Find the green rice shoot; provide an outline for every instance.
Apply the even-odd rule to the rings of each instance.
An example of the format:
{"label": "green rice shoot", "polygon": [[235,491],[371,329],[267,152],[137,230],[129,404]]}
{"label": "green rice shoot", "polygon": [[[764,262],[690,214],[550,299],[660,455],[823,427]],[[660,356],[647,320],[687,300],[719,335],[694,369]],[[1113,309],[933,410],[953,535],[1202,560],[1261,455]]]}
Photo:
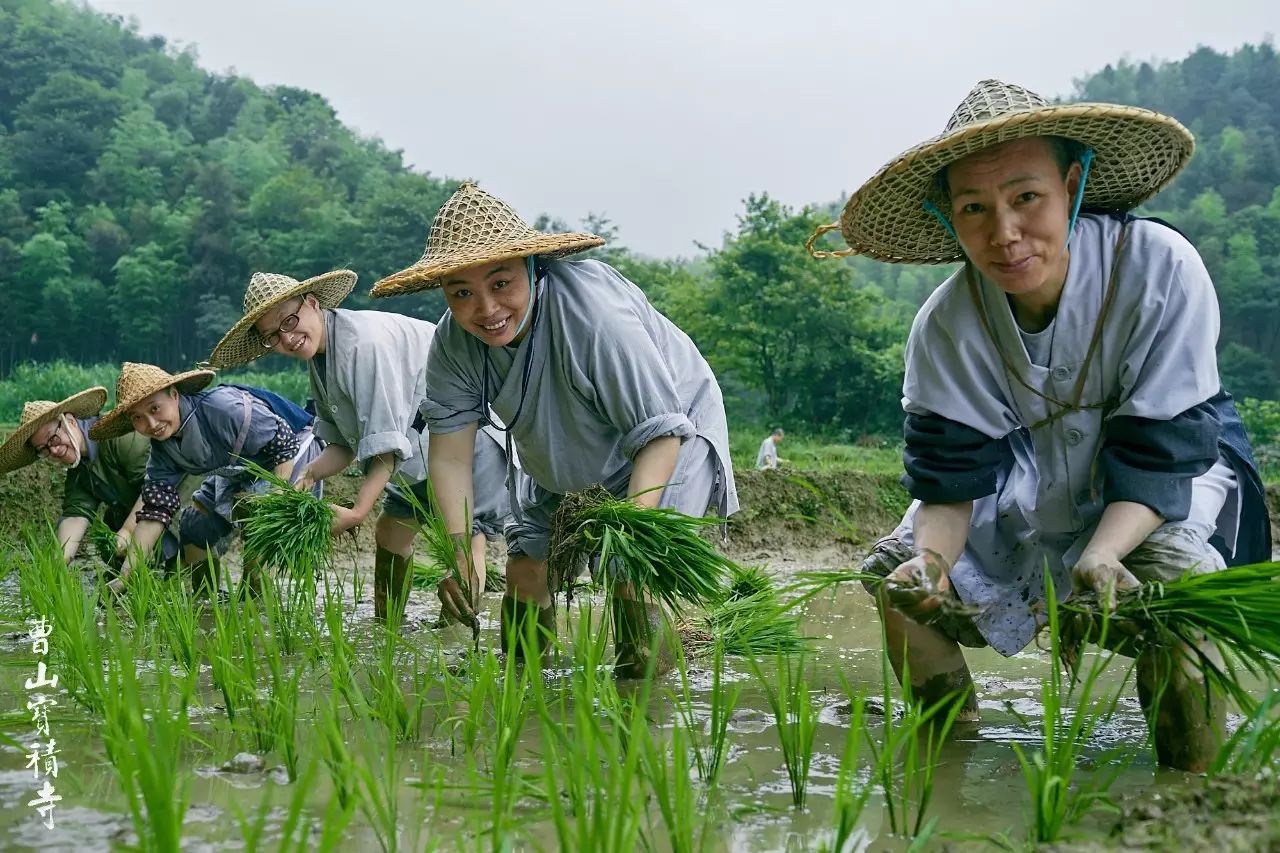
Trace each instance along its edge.
{"label": "green rice shoot", "polygon": [[265,493],[245,495],[238,503],[237,509],[244,514],[243,537],[244,560],[263,569],[274,568],[295,577],[304,577],[321,571],[331,560],[333,547],[331,531],[335,513],[329,504],[308,491],[300,491],[274,473],[246,460],[247,469],[271,486]]}

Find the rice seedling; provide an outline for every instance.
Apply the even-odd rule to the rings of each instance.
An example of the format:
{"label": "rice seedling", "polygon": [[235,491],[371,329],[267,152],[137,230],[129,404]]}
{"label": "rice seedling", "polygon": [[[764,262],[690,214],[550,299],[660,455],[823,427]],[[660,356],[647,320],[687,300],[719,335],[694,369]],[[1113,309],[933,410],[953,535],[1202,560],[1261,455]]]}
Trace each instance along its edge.
{"label": "rice seedling", "polygon": [[774,718],[784,764],[791,790],[793,806],[797,809],[803,809],[806,802],[817,720],[809,694],[809,686],[805,676],[805,662],[803,654],[790,658],[779,653],[777,657],[777,686],[764,675],[756,659],[749,659],[750,667],[764,688],[767,701]]}
{"label": "rice seedling", "polygon": [[417,589],[433,589],[448,575],[448,570],[436,562],[427,562],[415,560],[412,569],[412,586]]}
{"label": "rice seedling", "polygon": [[393,624],[388,624],[376,631],[374,660],[372,666],[366,666],[366,675],[369,687],[364,709],[385,728],[387,735],[395,741],[411,742],[420,739],[422,717],[429,685],[417,653],[411,653],[416,682],[413,689],[406,694],[399,681],[403,662],[400,633]]}
{"label": "rice seedling", "polygon": [[827,848],[834,853],[840,853],[853,847],[860,819],[872,790],[871,782],[861,782],[857,779],[861,740],[865,735],[865,697],[861,692],[855,696],[846,682],[845,692],[849,699],[850,710],[847,733],[837,776],[833,807],[834,823],[831,845]]}
{"label": "rice seedling", "polygon": [[1226,772],[1237,774],[1257,773],[1274,765],[1280,746],[1280,716],[1276,713],[1280,705],[1280,690],[1273,684],[1269,684],[1263,699],[1222,746],[1210,770],[1211,776]]}
{"label": "rice seedling", "polygon": [[641,507],[631,500],[614,498],[601,487],[565,496],[553,519],[552,541],[548,562],[549,576],[563,580],[572,578],[582,561],[597,554],[600,566],[607,566],[614,582],[625,582],[677,613],[683,603],[706,605],[719,600],[733,562],[716,551],[711,542],[699,535],[702,529],[724,523],[719,519],[687,516],[673,509]]}
{"label": "rice seedling", "polygon": [[160,632],[173,660],[188,673],[198,670],[200,657],[198,619],[201,607],[180,577],[174,577],[161,584],[161,590],[156,600],[157,620]]}
{"label": "rice seedling", "polygon": [[348,638],[344,623],[344,611],[340,584],[337,589],[331,588],[326,576],[326,587],[323,605],[323,617],[328,637],[327,642],[317,644],[324,661],[332,691],[342,698],[351,713],[355,714],[358,689],[354,681],[355,651]]}
{"label": "rice seedling", "polygon": [[[1109,803],[1107,791],[1130,760],[1114,754],[1105,762],[1097,777],[1085,784],[1077,783],[1076,776],[1082,752],[1099,725],[1114,714],[1120,693],[1119,689],[1109,698],[1096,696],[1099,679],[1113,659],[1111,655],[1098,655],[1083,678],[1064,685],[1060,643],[1061,627],[1060,612],[1051,573],[1045,572],[1045,599],[1051,648],[1049,675],[1041,681],[1041,699],[1043,707],[1042,746],[1029,755],[1017,743],[1013,744],[1031,800],[1028,833],[1030,844],[1046,844],[1056,842],[1066,827],[1076,822],[1092,809]],[[1105,613],[1100,618],[1099,644],[1106,646],[1111,622]],[[1067,712],[1073,691],[1075,695],[1074,708]]]}
{"label": "rice seedling", "polygon": [[60,676],[60,681],[75,701],[91,713],[98,714],[102,712],[105,683],[102,664],[104,648],[97,622],[96,599],[85,592],[79,577],[68,572],[62,561],[61,548],[49,526],[38,528],[26,528],[23,532],[28,559],[19,561],[19,587],[31,618],[43,618],[53,626],[50,638],[51,660]]}
{"label": "rice seedling", "polygon": [[328,772],[334,795],[333,801],[337,803],[341,813],[349,818],[358,804],[358,791],[355,785],[356,776],[354,759],[347,745],[341,717],[336,700],[321,706],[319,718],[321,758]]}
{"label": "rice seedling", "polygon": [[[455,535],[450,531],[441,511],[433,489],[428,482],[428,506],[423,506],[410,489],[405,488],[403,492],[414,511],[422,521],[420,529],[427,548],[428,557],[441,575],[440,579],[452,576],[468,601],[478,601],[470,579],[477,577],[477,572],[485,567],[476,567],[469,543],[469,534]],[[472,620],[473,650],[479,653],[480,628],[478,620]],[[472,521],[469,507],[464,506],[464,530],[471,531]],[[458,562],[460,553],[464,563]]]}
{"label": "rice seedling", "polygon": [[401,760],[394,737],[384,730],[385,740],[380,740],[371,734],[365,741],[365,750],[354,763],[359,806],[375,835],[384,853],[395,853],[400,848],[399,829],[399,802],[400,766]]}
{"label": "rice seedling", "polygon": [[901,679],[903,716],[896,720],[893,713],[893,680],[887,653],[882,642],[881,667],[884,722],[880,740],[868,729],[864,730],[866,743],[871,754],[874,773],[882,793],[892,833],[906,835],[913,839],[913,846],[923,844],[932,834],[937,818],[926,820],[933,789],[933,776],[948,734],[963,705],[960,694],[947,695],[926,708],[912,694],[909,666],[904,663]]}
{"label": "rice seedling", "polygon": [[696,769],[703,784],[713,789],[717,784],[729,753],[728,726],[738,702],[742,689],[740,684],[724,685],[725,651],[723,643],[713,642],[711,656],[712,683],[709,698],[710,705],[705,729],[699,725],[693,713],[692,701],[685,659],[681,659],[678,667],[682,694],[674,704],[688,735]]}
{"label": "rice seedling", "polygon": [[672,727],[669,742],[663,744],[649,732],[645,731],[644,774],[661,815],[663,831],[650,827],[647,848],[654,849],[668,847],[675,853],[691,853],[705,849],[708,844],[706,809],[700,807],[699,798],[693,784],[689,755],[692,750],[690,734],[681,724]]}
{"label": "rice seedling", "polygon": [[[1174,654],[1192,654],[1211,686],[1231,696],[1248,714],[1257,703],[1241,683],[1241,670],[1264,682],[1280,682],[1280,622],[1274,616],[1280,609],[1280,564],[1265,563],[1202,574],[1188,574],[1170,583],[1147,583],[1135,589],[1116,592],[1114,610],[1108,614],[1113,635],[1127,637],[1134,649],[1163,648]],[[1075,595],[1061,605],[1062,614],[1073,617],[1081,642],[1090,642],[1101,633],[1105,607],[1093,596]],[[1202,638],[1218,648],[1224,660],[1221,666],[1197,648]],[[1065,649],[1069,661],[1075,649]]]}
{"label": "rice seedling", "polygon": [[298,762],[297,729],[302,668],[295,665],[288,672],[280,655],[267,655],[267,666],[270,685],[268,726],[272,729],[274,746],[281,753],[289,782],[297,781]]}
{"label": "rice seedling", "polygon": [[333,510],[329,504],[308,491],[300,491],[272,472],[246,460],[244,466],[271,487],[265,492],[247,495],[239,501],[236,511],[244,516],[242,539],[244,563],[264,569],[274,568],[293,578],[312,577],[330,563],[332,555],[331,528],[334,516]]}
{"label": "rice seedling", "polygon": [[575,627],[574,664],[568,689],[549,700],[543,678],[532,678],[533,704],[540,723],[544,796],[560,849],[585,850],[591,849],[634,850],[641,843],[642,819],[638,794],[642,786],[642,763],[650,680],[640,681],[636,695],[625,707],[617,692],[616,684],[603,668],[603,642],[597,638],[604,632],[592,632],[590,606],[583,606]]}
{"label": "rice seedling", "polygon": [[[134,829],[143,851],[168,851],[180,849],[184,816],[188,805],[187,779],[182,770],[182,758],[191,733],[186,703],[194,691],[195,677],[190,674],[180,683],[162,666],[157,668],[155,689],[144,691],[137,677],[134,642],[125,638],[113,614],[107,614],[107,636],[115,653],[108,658],[103,713],[103,734],[109,758],[125,796]],[[150,650],[153,660],[159,655],[153,643]],[[146,698],[153,699],[149,713],[146,709]]]}

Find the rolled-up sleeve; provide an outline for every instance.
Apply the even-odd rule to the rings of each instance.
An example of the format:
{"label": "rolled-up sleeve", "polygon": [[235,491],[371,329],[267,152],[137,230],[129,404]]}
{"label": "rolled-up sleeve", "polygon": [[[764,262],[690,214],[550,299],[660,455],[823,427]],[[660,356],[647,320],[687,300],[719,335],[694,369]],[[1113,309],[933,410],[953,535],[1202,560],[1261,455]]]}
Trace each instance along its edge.
{"label": "rolled-up sleeve", "polygon": [[411,370],[417,367],[396,359],[397,351],[374,341],[356,343],[353,354],[351,394],[359,422],[360,437],[355,448],[355,462],[362,463],[381,454],[393,453],[400,462],[412,458],[415,450],[406,433],[417,413],[417,382]]}
{"label": "rolled-up sleeve", "polygon": [[1212,405],[1207,402],[1193,407],[1166,421],[1133,416],[1116,416],[1108,422],[1100,459],[1104,480],[1104,503],[1124,501],[1143,504],[1167,521],[1181,521],[1189,516],[1192,496],[1192,481],[1209,470],[1218,458],[1218,442],[1221,426]]}
{"label": "rolled-up sleeve", "polygon": [[679,398],[676,382],[665,359],[635,313],[624,312],[605,319],[605,327],[592,337],[586,368],[584,393],[591,397],[604,418],[623,435],[619,450],[630,460],[645,446],[658,438],[676,437],[683,441],[693,437],[696,431]]}
{"label": "rolled-up sleeve", "polygon": [[992,438],[977,430],[939,415],[909,413],[905,419],[904,436],[905,440],[903,485],[913,498],[928,503],[954,503],[977,499],[995,493],[998,474],[1009,455],[1008,438]]}

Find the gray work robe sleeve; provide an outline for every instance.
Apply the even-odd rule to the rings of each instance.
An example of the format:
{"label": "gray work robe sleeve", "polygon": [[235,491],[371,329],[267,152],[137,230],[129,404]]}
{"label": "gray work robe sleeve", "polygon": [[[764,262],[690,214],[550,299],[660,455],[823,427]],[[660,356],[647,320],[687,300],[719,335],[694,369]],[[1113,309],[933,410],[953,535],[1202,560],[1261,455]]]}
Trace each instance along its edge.
{"label": "gray work robe sleeve", "polygon": [[415,452],[405,431],[412,422],[418,409],[417,380],[409,370],[418,366],[404,364],[396,360],[394,351],[371,342],[358,342],[353,346],[350,391],[359,422],[360,441],[355,449],[355,461],[361,464],[376,456],[392,452],[402,462],[413,457]]}
{"label": "gray work robe sleeve", "polygon": [[590,340],[579,391],[592,400],[602,414],[623,436],[619,449],[627,459],[631,459],[648,444],[659,438],[675,436],[683,442],[696,434],[695,426],[686,414],[677,389],[677,384],[664,359],[638,317],[630,312],[597,316],[598,331]]}
{"label": "gray work robe sleeve", "polygon": [[422,415],[426,418],[431,433],[444,434],[454,432],[482,419],[481,410],[483,357],[482,344],[459,326],[450,314],[446,313],[437,326],[428,357],[426,381],[426,397],[421,406]]}

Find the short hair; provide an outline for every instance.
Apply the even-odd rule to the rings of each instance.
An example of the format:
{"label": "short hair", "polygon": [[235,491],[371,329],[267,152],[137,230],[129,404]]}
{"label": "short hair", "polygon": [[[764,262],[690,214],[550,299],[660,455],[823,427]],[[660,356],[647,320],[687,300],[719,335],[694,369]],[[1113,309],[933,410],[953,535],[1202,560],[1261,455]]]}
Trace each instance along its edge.
{"label": "short hair", "polygon": [[784,430],[780,427],[775,427],[770,435],[784,435]]}
{"label": "short hair", "polygon": [[[1058,166],[1062,179],[1066,178],[1071,166],[1082,159],[1086,146],[1078,141],[1062,136],[1051,135],[1040,137],[1049,144],[1050,150]],[[944,199],[950,200],[948,178],[949,165],[939,170],[934,176],[934,190]]]}

